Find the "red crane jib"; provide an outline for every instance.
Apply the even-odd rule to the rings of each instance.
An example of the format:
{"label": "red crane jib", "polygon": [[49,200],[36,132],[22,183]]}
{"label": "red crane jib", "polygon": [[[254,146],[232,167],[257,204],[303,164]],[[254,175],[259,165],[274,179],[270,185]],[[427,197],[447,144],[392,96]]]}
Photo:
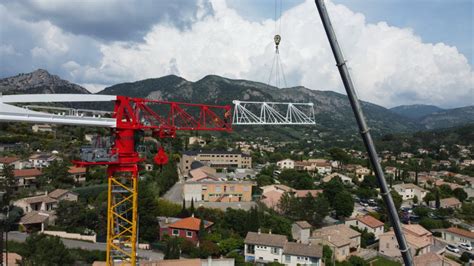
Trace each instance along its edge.
{"label": "red crane jib", "polygon": [[[134,137],[136,131],[151,131],[153,136],[160,138],[175,138],[177,131],[221,131],[232,132],[231,115],[231,105],[211,105],[153,100],[138,98],[134,98],[123,96],[117,96],[114,108],[113,116],[116,120],[116,127],[112,131],[115,141],[110,152],[118,159],[111,161],[89,162],[77,161],[74,163],[81,166],[96,165],[109,165],[108,169],[109,174],[119,171],[136,171],[137,164],[143,160],[135,149],[135,141]],[[168,157],[161,147],[153,160],[160,166],[168,162]]]}

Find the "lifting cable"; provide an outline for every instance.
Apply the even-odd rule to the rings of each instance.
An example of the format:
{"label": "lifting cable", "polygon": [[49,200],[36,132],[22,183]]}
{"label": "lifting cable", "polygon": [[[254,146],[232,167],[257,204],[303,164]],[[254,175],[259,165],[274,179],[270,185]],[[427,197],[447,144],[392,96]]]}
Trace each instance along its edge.
{"label": "lifting cable", "polygon": [[279,50],[279,45],[281,41],[281,36],[282,14],[282,0],[275,0],[274,18],[275,20],[275,34],[273,39],[275,44],[275,53],[268,80],[268,85],[273,85],[272,81],[274,80],[274,85],[279,88],[283,85],[288,88],[287,84],[286,79],[283,68],[283,65],[281,61]]}

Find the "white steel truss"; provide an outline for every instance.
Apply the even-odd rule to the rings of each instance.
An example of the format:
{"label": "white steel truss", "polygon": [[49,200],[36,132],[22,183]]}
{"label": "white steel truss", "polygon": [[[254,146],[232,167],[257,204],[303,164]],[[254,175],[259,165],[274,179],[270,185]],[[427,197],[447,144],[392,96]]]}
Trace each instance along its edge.
{"label": "white steel truss", "polygon": [[232,125],[311,125],[315,124],[315,120],[313,103],[299,103],[277,102],[266,102],[240,101],[234,100],[233,102],[234,106],[233,119]]}

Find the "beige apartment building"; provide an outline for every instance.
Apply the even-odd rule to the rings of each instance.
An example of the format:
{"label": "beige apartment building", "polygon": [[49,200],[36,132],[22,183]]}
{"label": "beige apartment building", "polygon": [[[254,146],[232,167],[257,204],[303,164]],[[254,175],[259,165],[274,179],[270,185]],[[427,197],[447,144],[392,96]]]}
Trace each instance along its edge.
{"label": "beige apartment building", "polygon": [[250,169],[252,166],[252,160],[250,155],[243,154],[239,152],[217,151],[187,151],[183,153],[183,154],[179,164],[180,168],[182,174],[187,176],[191,168],[191,164],[195,161],[199,161],[207,165],[216,169],[233,168],[245,168]]}
{"label": "beige apartment building", "polygon": [[252,201],[252,187],[256,186],[255,182],[247,181],[216,181],[207,179],[200,181],[189,181],[185,182],[183,192],[185,201],[190,201],[192,200],[196,201],[217,202],[247,202]]}

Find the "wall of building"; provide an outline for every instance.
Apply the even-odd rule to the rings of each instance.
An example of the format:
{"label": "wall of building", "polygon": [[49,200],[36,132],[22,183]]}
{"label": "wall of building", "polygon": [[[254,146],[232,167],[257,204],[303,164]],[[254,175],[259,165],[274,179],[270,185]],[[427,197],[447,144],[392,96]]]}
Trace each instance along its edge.
{"label": "wall of building", "polygon": [[183,175],[187,175],[191,169],[191,163],[194,161],[198,161],[205,162],[209,163],[211,167],[218,169],[229,168],[229,167],[236,168],[245,168],[250,169],[252,166],[252,161],[250,156],[246,156],[242,154],[237,154],[221,153],[223,154],[215,153],[201,153],[196,155],[191,155],[183,154],[179,164],[181,171]]}
{"label": "wall of building", "polygon": [[349,220],[345,221],[345,224],[348,226],[353,226],[359,228],[357,229],[364,231],[366,228],[369,233],[373,233],[375,237],[375,239],[378,239],[380,235],[384,233],[384,227],[382,226],[375,228],[373,228],[355,219],[353,220]]}
{"label": "wall of building", "polygon": [[53,236],[57,236],[61,238],[72,239],[82,240],[86,241],[90,241],[94,243],[96,242],[96,235],[84,235],[73,233],[68,233],[64,231],[46,231],[46,230],[42,232],[44,234]]}
{"label": "wall of building", "polygon": [[442,239],[446,241],[453,244],[457,244],[461,242],[464,243],[470,243],[471,246],[474,246],[474,239],[462,236],[448,232],[444,231],[443,233],[442,231]]}

